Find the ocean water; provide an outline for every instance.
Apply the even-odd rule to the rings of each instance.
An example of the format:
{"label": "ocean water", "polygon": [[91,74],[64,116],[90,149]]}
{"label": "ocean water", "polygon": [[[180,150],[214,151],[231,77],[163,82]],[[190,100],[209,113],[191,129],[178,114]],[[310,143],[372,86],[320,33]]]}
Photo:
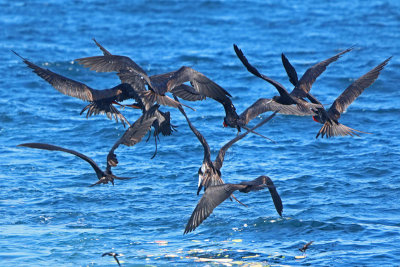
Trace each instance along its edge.
{"label": "ocean water", "polygon": [[[102,253],[112,251],[122,254],[119,258],[123,266],[140,266],[144,265],[247,266],[269,265],[278,266],[356,266],[397,265],[400,260],[400,113],[399,102],[400,1],[393,1],[147,1],[0,1],[0,53],[1,57],[0,108],[0,266],[117,266],[112,257],[101,257]],[[98,180],[88,163],[68,154],[17,147],[22,142],[44,142],[76,150],[90,156],[104,169],[108,151],[124,131],[123,126],[102,116],[86,117],[78,114],[86,104],[80,100],[61,94],[32,72],[10,50],[16,51],[36,64],[98,89],[109,88],[120,83],[115,73],[94,73],[77,64],[73,59],[101,54],[91,39],[96,39],[112,53],[129,56],[151,75],[175,70],[184,65],[192,67],[208,76],[232,94],[232,99],[239,113],[261,97],[271,97],[277,93],[273,87],[249,73],[235,55],[232,44],[236,43],[260,71],[291,89],[279,56],[284,52],[301,75],[309,67],[351,46],[356,47],[330,66],[315,82],[311,92],[328,107],[347,86],[388,57],[394,56],[375,83],[356,100],[341,117],[342,123],[356,129],[371,133],[352,138],[314,139],[320,127],[311,118],[279,115],[258,131],[277,142],[273,143],[251,134],[228,150],[222,170],[224,182],[239,182],[267,174],[274,181],[284,204],[283,217],[278,217],[267,190],[236,195],[248,208],[226,200],[192,233],[183,236],[184,228],[200,197],[196,195],[198,169],[203,161],[203,149],[179,111],[165,107],[178,129],[171,137],[160,137],[159,154],[152,160],[153,140],[117,150],[119,165],[113,170],[116,175],[136,177],[128,181],[116,181],[115,185],[88,186]],[[224,112],[221,105],[209,99],[201,102],[189,103],[196,111],[187,110],[188,116],[209,142],[213,159],[222,146],[236,135],[236,130],[222,127]],[[132,122],[141,115],[138,111],[126,109],[122,113]],[[304,254],[297,249],[309,241],[315,241]],[[266,113],[251,121],[252,126],[270,114]]]}

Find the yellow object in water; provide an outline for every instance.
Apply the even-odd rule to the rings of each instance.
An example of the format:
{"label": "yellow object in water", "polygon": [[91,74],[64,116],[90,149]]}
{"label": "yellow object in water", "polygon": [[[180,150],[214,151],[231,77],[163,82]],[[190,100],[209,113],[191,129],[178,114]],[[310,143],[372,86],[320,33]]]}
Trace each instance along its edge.
{"label": "yellow object in water", "polygon": [[302,259],[307,257],[304,255],[300,255],[302,256],[295,256],[295,259]]}

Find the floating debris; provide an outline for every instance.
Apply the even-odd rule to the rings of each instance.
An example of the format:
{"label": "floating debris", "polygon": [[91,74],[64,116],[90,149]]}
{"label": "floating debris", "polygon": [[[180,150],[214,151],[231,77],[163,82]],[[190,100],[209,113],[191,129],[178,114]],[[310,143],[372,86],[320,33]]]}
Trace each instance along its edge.
{"label": "floating debris", "polygon": [[302,259],[307,257],[305,255],[301,255],[299,256],[295,256],[295,259]]}

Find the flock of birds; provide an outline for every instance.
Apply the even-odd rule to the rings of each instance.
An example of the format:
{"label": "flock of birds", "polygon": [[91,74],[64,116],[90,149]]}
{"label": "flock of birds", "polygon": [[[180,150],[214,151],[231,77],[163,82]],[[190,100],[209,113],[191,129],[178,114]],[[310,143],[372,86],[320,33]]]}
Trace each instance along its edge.
{"label": "flock of birds", "polygon": [[[362,132],[339,123],[340,116],[357,97],[378,78],[381,71],[389,61],[390,57],[350,84],[334,102],[328,110],[309,92],[317,77],[323,73],[329,65],[354,48],[350,48],[312,66],[298,79],[297,72],[284,54],[282,54],[282,62],[290,81],[294,88],[290,93],[283,85],[261,73],[252,65],[237,46],[233,44],[235,53],[249,72],[266,81],[277,89],[279,95],[269,98],[260,98],[239,115],[231,99],[231,94],[219,85],[201,73],[189,67],[184,66],[177,70],[161,74],[149,76],[143,69],[127,56],[113,55],[95,40],[94,41],[104,55],[76,59],[78,63],[97,72],[115,72],[122,83],[112,88],[100,90],[91,88],[83,83],[68,78],[36,65],[13,51],[35,73],[63,94],[90,102],[82,109],[81,114],[86,111],[86,117],[103,113],[108,117],[129,126],[123,135],[112,147],[107,156],[107,166],[104,171],[89,157],[79,152],[54,145],[41,143],[25,143],[18,146],[70,153],[88,162],[96,173],[98,181],[90,186],[111,182],[114,186],[114,180],[125,180],[131,178],[115,176],[111,169],[119,164],[115,151],[120,145],[133,146],[141,141],[148,132],[150,138],[152,130],[155,142],[155,151],[152,159],[156,154],[159,135],[169,136],[177,129],[171,122],[170,112],[163,112],[159,107],[166,106],[177,108],[185,118],[190,128],[204,148],[204,160],[198,172],[199,177],[197,196],[203,188],[204,192],[187,223],[184,234],[194,231],[213,211],[216,207],[228,198],[244,205],[232,194],[237,191],[246,193],[268,188],[277,212],[282,217],[283,206],[281,199],[271,179],[267,176],[263,175],[251,181],[244,181],[238,184],[226,183],[221,179],[221,171],[226,151],[235,143],[251,133],[267,138],[255,131],[274,117],[277,113],[301,116],[310,116],[322,126],[315,137],[352,136]],[[183,107],[192,108],[180,102],[179,98],[188,101],[205,100],[207,97],[219,102],[225,109],[224,126],[238,129],[238,134],[220,149],[216,159],[212,162],[210,148],[204,137],[190,121]],[[141,109],[142,114],[132,125],[115,106],[129,107]],[[269,111],[274,112],[252,128],[247,126],[250,121],[259,115]],[[128,105],[121,102],[132,99],[134,103]],[[242,134],[241,129],[246,130]]]}

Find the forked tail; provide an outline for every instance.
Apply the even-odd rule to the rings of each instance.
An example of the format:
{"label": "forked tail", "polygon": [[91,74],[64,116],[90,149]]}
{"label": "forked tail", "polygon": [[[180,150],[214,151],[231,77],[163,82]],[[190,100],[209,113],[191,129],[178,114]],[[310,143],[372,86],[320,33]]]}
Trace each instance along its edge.
{"label": "forked tail", "polygon": [[335,123],[325,122],[315,137],[318,138],[320,134],[322,139],[325,135],[327,139],[328,138],[336,136],[344,136],[348,135],[350,136],[354,136],[354,135],[358,136],[360,135],[356,133],[361,133],[370,134],[372,133],[364,132],[360,131],[349,127],[339,123],[337,124]]}

